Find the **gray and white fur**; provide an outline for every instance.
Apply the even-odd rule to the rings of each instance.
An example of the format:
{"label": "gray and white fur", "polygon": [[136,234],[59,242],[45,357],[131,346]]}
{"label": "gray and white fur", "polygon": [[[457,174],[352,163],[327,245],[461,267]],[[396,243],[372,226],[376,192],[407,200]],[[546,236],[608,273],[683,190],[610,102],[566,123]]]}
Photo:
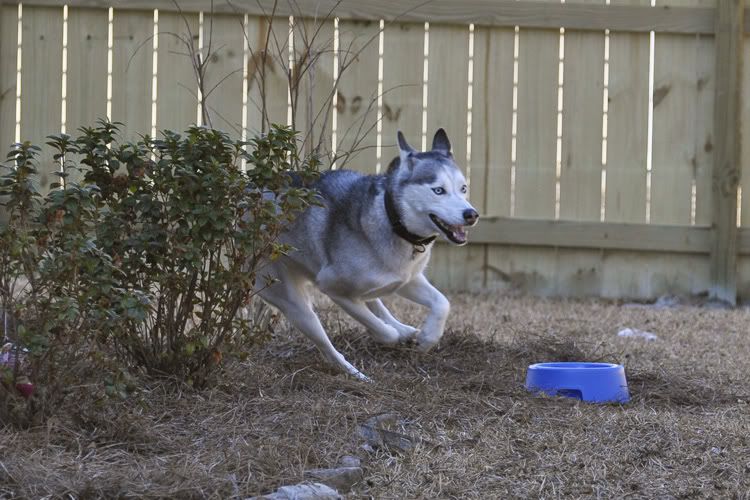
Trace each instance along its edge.
{"label": "gray and white fur", "polygon": [[[479,214],[468,202],[466,180],[452,157],[450,143],[444,129],[439,129],[435,134],[431,152],[418,152],[408,145],[402,133],[398,132],[399,156],[392,161],[385,175],[368,175],[346,170],[334,170],[323,173],[314,186],[319,192],[323,206],[308,207],[282,234],[281,240],[296,249],[265,267],[267,274],[279,281],[265,288],[265,282],[257,285],[261,298],[281,310],[292,324],[313,341],[327,361],[359,379],[370,380],[345,359],[332,344],[312,307],[309,285],[314,285],[366,328],[377,342],[395,344],[415,340],[420,350],[427,351],[440,340],[450,308],[449,300],[424,277],[434,238],[439,236],[458,246],[466,243],[465,227],[476,224]],[[430,309],[420,330],[399,322],[384,305],[380,298],[396,294]],[[385,206],[389,194],[392,201],[391,219]]]}

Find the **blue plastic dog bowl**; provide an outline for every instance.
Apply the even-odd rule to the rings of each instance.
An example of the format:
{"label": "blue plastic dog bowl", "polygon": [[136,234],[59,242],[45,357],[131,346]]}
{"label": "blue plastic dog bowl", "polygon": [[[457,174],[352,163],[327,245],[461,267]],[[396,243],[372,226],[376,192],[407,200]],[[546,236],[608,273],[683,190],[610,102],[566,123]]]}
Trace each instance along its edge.
{"label": "blue plastic dog bowl", "polygon": [[576,398],[586,402],[599,403],[625,403],[629,401],[629,393],[623,365],[607,363],[567,362],[553,362],[551,363],[539,363],[530,365],[527,370],[526,387],[529,391],[546,394],[552,396],[563,396]]}

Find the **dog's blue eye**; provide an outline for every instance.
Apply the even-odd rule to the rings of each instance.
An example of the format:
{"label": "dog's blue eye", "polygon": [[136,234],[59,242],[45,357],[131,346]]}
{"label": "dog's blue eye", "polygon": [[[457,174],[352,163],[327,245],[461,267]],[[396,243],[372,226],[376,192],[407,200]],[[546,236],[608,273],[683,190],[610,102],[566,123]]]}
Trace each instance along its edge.
{"label": "dog's blue eye", "polygon": [[466,193],[467,191],[467,187],[465,184],[463,187],[462,185],[461,191],[462,193]]}
{"label": "dog's blue eye", "polygon": [[445,193],[445,189],[441,187],[435,187],[437,188],[432,188],[433,192],[438,195],[446,194]]}

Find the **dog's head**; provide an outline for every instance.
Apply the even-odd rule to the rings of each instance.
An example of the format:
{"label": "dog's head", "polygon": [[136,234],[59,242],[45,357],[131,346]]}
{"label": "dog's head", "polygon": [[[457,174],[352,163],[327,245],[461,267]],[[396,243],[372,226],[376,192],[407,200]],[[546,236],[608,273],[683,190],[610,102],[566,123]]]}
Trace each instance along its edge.
{"label": "dog's head", "polygon": [[441,128],[435,133],[431,151],[418,152],[408,144],[402,133],[398,132],[399,157],[392,162],[388,170],[388,175],[393,177],[394,195],[400,205],[402,222],[413,233],[424,236],[439,234],[455,245],[463,245],[467,243],[466,227],[475,225],[480,215],[467,200],[468,189],[464,175],[454,161],[449,140],[445,131]]}

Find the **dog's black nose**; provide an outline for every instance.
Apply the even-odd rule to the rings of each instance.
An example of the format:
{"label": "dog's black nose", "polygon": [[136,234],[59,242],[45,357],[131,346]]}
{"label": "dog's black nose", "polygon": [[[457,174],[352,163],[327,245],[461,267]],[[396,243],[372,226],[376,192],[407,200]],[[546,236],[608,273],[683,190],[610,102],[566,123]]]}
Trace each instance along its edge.
{"label": "dog's black nose", "polygon": [[470,225],[472,225],[476,223],[479,217],[479,214],[473,209],[467,209],[463,212],[463,216],[466,222]]}

